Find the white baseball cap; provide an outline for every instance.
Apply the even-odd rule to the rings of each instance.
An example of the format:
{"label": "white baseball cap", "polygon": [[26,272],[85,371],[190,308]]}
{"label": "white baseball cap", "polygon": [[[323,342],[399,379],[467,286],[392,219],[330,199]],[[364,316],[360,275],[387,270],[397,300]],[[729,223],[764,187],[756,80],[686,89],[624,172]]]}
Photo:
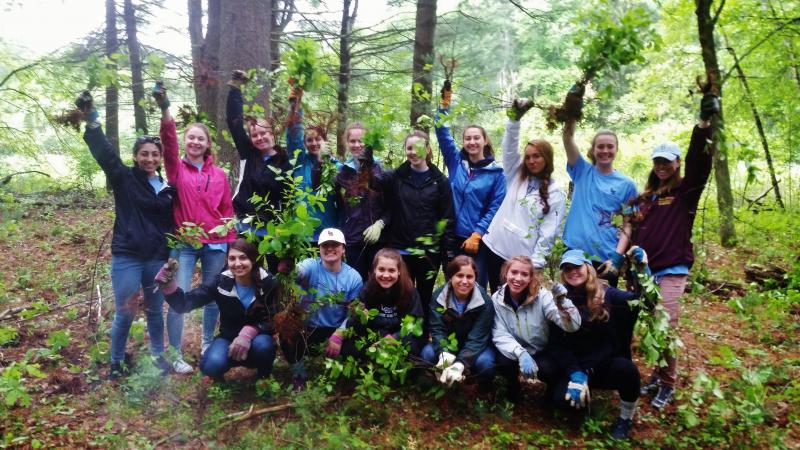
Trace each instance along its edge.
{"label": "white baseball cap", "polygon": [[651,159],[662,158],[666,159],[670,161],[674,161],[680,158],[681,154],[680,149],[676,143],[670,142],[665,142],[658,145],[653,149]]}
{"label": "white baseball cap", "polygon": [[319,235],[318,242],[318,246],[326,242],[337,242],[342,244],[346,244],[344,235],[339,229],[333,228],[327,228],[323,230]]}

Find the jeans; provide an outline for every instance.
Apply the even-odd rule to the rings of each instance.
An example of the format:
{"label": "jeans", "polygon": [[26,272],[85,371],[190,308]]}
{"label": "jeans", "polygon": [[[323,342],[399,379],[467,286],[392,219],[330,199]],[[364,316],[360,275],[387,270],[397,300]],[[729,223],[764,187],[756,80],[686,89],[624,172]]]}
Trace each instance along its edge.
{"label": "jeans", "polygon": [[[489,292],[487,287],[489,279],[488,265],[489,263],[489,254],[491,251],[481,240],[477,254],[466,252],[463,248],[459,248],[456,254],[459,255],[466,255],[471,257],[474,261],[477,269],[476,280],[477,283]],[[467,238],[458,237],[459,242]]]}
{"label": "jeans", "polygon": [[[589,377],[589,387],[593,389],[603,389],[616,390],[623,401],[632,402],[638,399],[640,391],[640,376],[637,366],[629,359],[622,357],[614,357],[600,363],[595,367],[585,371]],[[555,383],[554,388],[551,392],[553,404],[566,410],[570,410],[565,399],[570,374],[562,372]]]}
{"label": "jeans", "polygon": [[[226,262],[226,252],[210,249],[205,243],[202,248],[196,249],[188,246],[179,249],[177,256],[179,267],[176,278],[178,285],[184,292],[188,292],[191,288],[192,277],[195,265],[198,259],[201,263],[202,283],[206,283],[222,271]],[[203,314],[203,334],[202,343],[204,347],[211,344],[219,315],[219,310],[216,302],[211,302],[204,307]],[[170,308],[167,319],[167,324],[170,345],[180,353],[183,324],[183,315]]]}
{"label": "jeans", "polygon": [[164,323],[162,309],[164,300],[161,291],[153,292],[155,275],[165,262],[161,260],[144,260],[136,257],[124,255],[112,255],[111,268],[112,287],[115,300],[115,313],[111,329],[111,363],[124,361],[126,345],[132,322],[137,310],[139,300],[143,292],[144,304],[151,351],[152,355],[160,355],[164,350]]}
{"label": "jeans", "polygon": [[[475,359],[469,367],[469,375],[477,377],[479,384],[485,386],[491,384],[495,373],[495,351],[491,346],[487,346]],[[433,348],[432,344],[428,343],[423,349],[420,356],[424,360],[434,366],[438,361],[438,357]]]}
{"label": "jeans", "polygon": [[257,369],[259,378],[266,378],[271,372],[276,355],[276,344],[271,335],[265,334],[260,334],[251,341],[251,346],[244,361],[231,360],[228,356],[228,352],[231,341],[220,337],[215,338],[204,354],[199,367],[203,374],[213,378],[221,378],[231,367],[240,366]]}

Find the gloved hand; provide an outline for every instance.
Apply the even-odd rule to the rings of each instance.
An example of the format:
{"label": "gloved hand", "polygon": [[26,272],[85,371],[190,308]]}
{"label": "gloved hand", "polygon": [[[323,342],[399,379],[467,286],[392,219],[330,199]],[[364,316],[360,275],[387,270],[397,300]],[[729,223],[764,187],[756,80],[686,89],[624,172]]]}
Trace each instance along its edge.
{"label": "gloved hand", "polygon": [[449,386],[456,382],[461,382],[464,378],[463,373],[464,369],[464,365],[460,362],[456,362],[444,369],[442,373],[439,378],[440,382]]}
{"label": "gloved hand", "polygon": [[471,236],[464,241],[461,246],[466,252],[474,254],[478,252],[479,247],[482,236],[479,232],[473,232]]}
{"label": "gloved hand", "polygon": [[588,384],[588,376],[585,372],[577,371],[570,374],[570,381],[568,384],[565,400],[569,401],[570,405],[578,409],[588,405],[590,398],[590,394]]}
{"label": "gloved hand", "polygon": [[169,108],[171,103],[167,95],[167,90],[163,82],[164,81],[157,81],[152,88],[151,93],[161,111],[163,112]]}
{"label": "gloved hand", "polygon": [[343,334],[343,330],[337,329],[329,338],[327,347],[325,352],[325,356],[331,358],[336,358],[340,355],[341,349],[344,339]]}
{"label": "gloved hand", "polygon": [[439,370],[443,370],[450,366],[455,362],[456,358],[454,354],[447,352],[442,352],[439,356],[438,361],[435,368]]}
{"label": "gloved hand", "polygon": [[179,266],[178,261],[172,258],[170,258],[157,273],[154,279],[156,285],[154,292],[160,288],[164,295],[169,295],[173,293],[177,290],[176,274]]}
{"label": "gloved hand", "polygon": [[240,331],[237,337],[230,343],[228,354],[231,359],[238,361],[246,360],[249,349],[250,349],[252,340],[259,334],[259,330],[255,327],[250,325],[245,325]]}
{"label": "gloved hand", "polygon": [[635,263],[637,270],[644,273],[649,276],[651,272],[648,265],[648,260],[646,252],[642,248],[638,246],[632,246],[625,254],[630,258],[632,258]]}
{"label": "gloved hand", "polygon": [[290,258],[280,258],[277,267],[277,273],[287,274],[291,273],[295,265],[294,261]]}
{"label": "gloved hand", "polygon": [[85,90],[76,98],[75,102],[76,108],[82,112],[83,114],[82,118],[89,122],[96,122],[99,117],[99,115],[96,109],[93,104],[93,98],[89,90]]}
{"label": "gloved hand", "polygon": [[245,72],[241,70],[234,70],[229,81],[226,84],[231,87],[240,88],[249,81],[249,79]]}
{"label": "gloved hand", "polygon": [[602,264],[597,271],[598,275],[602,277],[611,274],[617,276],[620,268],[624,259],[624,256],[616,252],[614,252],[609,259],[602,263]]}
{"label": "gloved hand", "polygon": [[707,92],[703,97],[700,104],[700,111],[699,116],[701,120],[706,121],[710,120],[712,117],[720,112],[720,105],[719,98],[713,94]]}
{"label": "gloved hand", "polygon": [[513,121],[519,121],[524,115],[527,111],[531,109],[533,105],[533,101],[529,99],[525,98],[515,98],[511,105],[506,111],[508,118]]}
{"label": "gloved hand", "polygon": [[288,81],[291,88],[290,93],[287,101],[291,104],[298,103],[302,97],[304,91],[300,86],[296,84],[296,79],[289,77]]}
{"label": "gloved hand", "polygon": [[361,168],[371,168],[374,163],[374,150],[371,145],[366,145],[363,152],[358,158]]}
{"label": "gloved hand", "polygon": [[363,233],[365,243],[369,244],[373,244],[377,242],[385,225],[384,220],[379,219],[364,230]]}
{"label": "gloved hand", "polygon": [[449,79],[445,79],[445,80],[441,89],[441,108],[445,109],[449,108],[451,100],[452,94],[452,84]]}
{"label": "gloved hand", "polygon": [[536,378],[538,371],[538,367],[533,358],[529,353],[525,352],[519,359],[520,372],[525,376],[531,378]]}
{"label": "gloved hand", "polygon": [[555,300],[559,301],[564,299],[567,295],[567,289],[563,284],[559,283],[554,283],[551,288],[551,292]]}

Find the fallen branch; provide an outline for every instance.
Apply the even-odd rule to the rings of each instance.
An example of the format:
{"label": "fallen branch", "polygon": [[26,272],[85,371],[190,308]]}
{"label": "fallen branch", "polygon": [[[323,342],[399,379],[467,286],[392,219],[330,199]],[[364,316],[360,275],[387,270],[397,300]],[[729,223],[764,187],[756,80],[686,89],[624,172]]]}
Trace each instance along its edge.
{"label": "fallen branch", "polygon": [[[289,402],[284,404],[267,407],[255,410],[253,404],[248,410],[229,414],[220,419],[220,421],[224,421],[230,419],[230,423],[240,422],[251,418],[270,413],[282,411],[292,408],[296,406],[294,403]],[[338,396],[327,397],[323,403],[329,403],[333,401],[350,398],[348,396]]]}
{"label": "fallen branch", "polygon": [[26,171],[16,172],[5,176],[1,181],[0,179],[0,184],[5,185],[9,183],[14,176],[19,175],[31,173],[34,173],[42,175],[48,177],[50,177],[50,175],[46,173],[36,170],[30,170]]}

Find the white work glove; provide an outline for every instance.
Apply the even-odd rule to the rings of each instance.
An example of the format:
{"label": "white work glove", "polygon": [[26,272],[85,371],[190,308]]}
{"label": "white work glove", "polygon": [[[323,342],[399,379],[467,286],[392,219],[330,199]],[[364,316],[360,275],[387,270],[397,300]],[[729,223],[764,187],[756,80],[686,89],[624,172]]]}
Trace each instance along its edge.
{"label": "white work glove", "polygon": [[385,226],[385,224],[383,220],[380,219],[365,229],[363,233],[365,243],[369,244],[373,244],[377,242],[380,237],[382,231]]}
{"label": "white work glove", "polygon": [[464,378],[463,374],[464,370],[464,365],[460,362],[456,362],[444,369],[444,370],[439,378],[440,382],[449,386],[456,382],[461,382]]}
{"label": "white work glove", "polygon": [[454,354],[447,352],[442,352],[439,357],[437,364],[435,366],[437,370],[443,370],[451,365],[455,362],[456,358]]}

